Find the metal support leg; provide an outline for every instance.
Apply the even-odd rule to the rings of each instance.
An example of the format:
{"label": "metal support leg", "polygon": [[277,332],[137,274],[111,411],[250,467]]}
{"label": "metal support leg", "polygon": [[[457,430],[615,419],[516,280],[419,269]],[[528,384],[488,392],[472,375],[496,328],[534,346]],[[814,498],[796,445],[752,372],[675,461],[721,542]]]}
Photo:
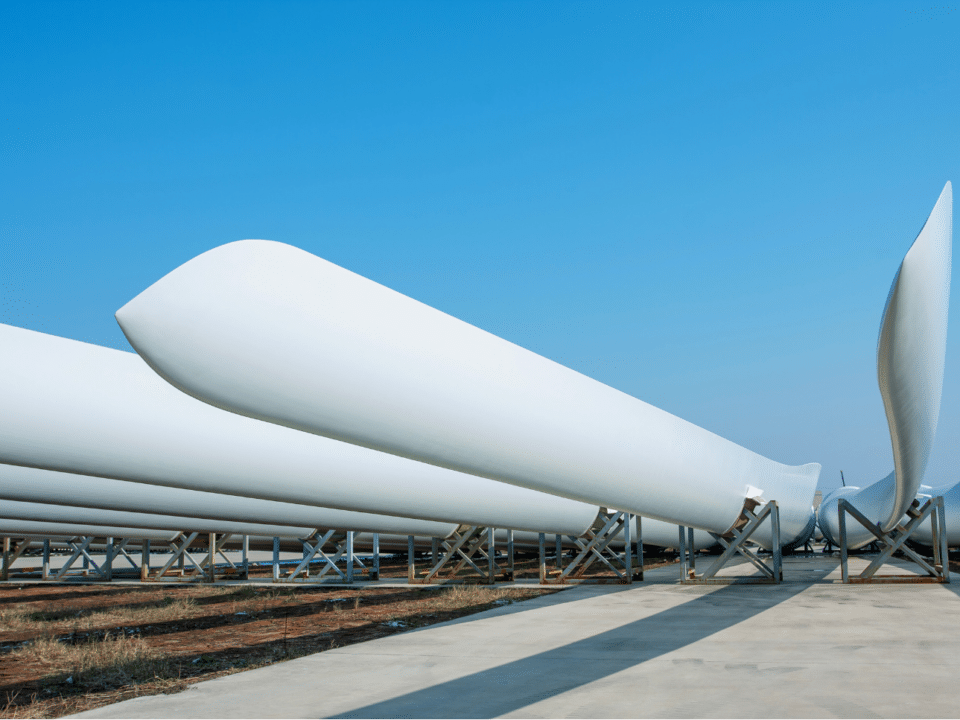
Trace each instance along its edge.
{"label": "metal support leg", "polygon": [[141,583],[147,580],[149,576],[151,553],[151,542],[148,538],[141,541],[141,554],[140,575]]}
{"label": "metal support leg", "polygon": [[547,584],[547,578],[545,554],[545,533],[539,533],[539,572],[540,584]]}
{"label": "metal support leg", "polygon": [[379,580],[380,570],[380,560],[379,537],[379,533],[373,533],[373,546],[372,550],[373,554],[372,567],[370,574],[370,580]]}
{"label": "metal support leg", "polygon": [[555,541],[556,566],[558,570],[562,570],[563,541],[562,536],[557,534]]}
{"label": "metal support leg", "polygon": [[844,509],[838,499],[838,517],[839,531],[840,553],[841,583],[849,583],[848,562],[847,538],[846,527],[846,519]]}
{"label": "metal support leg", "polygon": [[413,584],[416,578],[415,555],[415,539],[413,535],[409,535],[408,538],[408,583]]}
{"label": "metal support leg", "polygon": [[688,526],[687,531],[687,550],[689,558],[688,566],[691,577],[695,577],[696,573],[696,550],[694,538],[694,528]]}
{"label": "metal support leg", "polygon": [[683,525],[679,526],[679,546],[678,548],[680,556],[681,581],[684,581],[688,579],[689,570],[688,566],[686,546],[686,529]]}
{"label": "metal support leg", "polygon": [[114,538],[107,538],[106,549],[106,559],[103,567],[105,575],[105,580],[112,581],[113,570],[114,542]]}
{"label": "metal support leg", "polygon": [[306,544],[304,544],[302,555],[302,560],[305,561],[304,566],[303,572],[305,578],[309,578],[309,568],[310,552]]}
{"label": "metal support leg", "polygon": [[0,579],[5,581],[9,579],[9,569],[10,547],[10,537],[3,537],[2,562],[2,568],[0,568]]}
{"label": "metal support leg", "polygon": [[440,539],[435,537],[431,538],[431,542],[432,564],[435,564],[439,562],[440,554]]}
{"label": "metal support leg", "polygon": [[636,528],[636,553],[638,568],[638,580],[643,581],[644,579],[644,558],[642,536],[642,525],[641,516],[637,515],[635,516]]}
{"label": "metal support leg", "polygon": [[214,533],[208,533],[208,543],[209,547],[208,556],[207,579],[208,583],[214,583],[215,579],[216,547],[217,547],[216,542],[217,535]]}
{"label": "metal support leg", "polygon": [[347,531],[346,545],[346,583],[352,584],[354,580],[354,531]]}
{"label": "metal support leg", "polygon": [[487,528],[487,557],[488,561],[487,566],[487,582],[490,584],[495,584],[496,580],[495,544],[494,528]]}
{"label": "metal support leg", "polygon": [[512,582],[515,578],[515,564],[514,541],[514,534],[513,530],[507,530],[507,539],[508,569],[509,579]]}
{"label": "metal support leg", "polygon": [[280,551],[280,542],[279,537],[273,537],[273,544],[272,573],[274,582],[278,582],[280,575],[279,567],[280,557],[279,559]]}
{"label": "metal support leg", "polygon": [[632,515],[626,514],[623,526],[624,554],[624,558],[623,562],[627,583],[632,583],[634,578],[632,557],[633,553],[633,549],[631,539],[631,523]]}
{"label": "metal support leg", "polygon": [[44,539],[43,544],[43,553],[42,576],[43,580],[49,580],[50,562],[50,539]]}
{"label": "metal support leg", "polygon": [[775,577],[778,582],[783,582],[782,555],[779,514],[779,506],[774,502],[770,513],[771,533],[771,541],[773,568]]}
{"label": "metal support leg", "polygon": [[249,580],[249,535],[242,535],[242,564],[244,579]]}
{"label": "metal support leg", "polygon": [[948,546],[945,519],[945,502],[943,496],[938,496],[936,513],[939,519],[939,527],[940,553],[942,561],[942,568],[943,582],[949,584],[950,582],[950,576]]}

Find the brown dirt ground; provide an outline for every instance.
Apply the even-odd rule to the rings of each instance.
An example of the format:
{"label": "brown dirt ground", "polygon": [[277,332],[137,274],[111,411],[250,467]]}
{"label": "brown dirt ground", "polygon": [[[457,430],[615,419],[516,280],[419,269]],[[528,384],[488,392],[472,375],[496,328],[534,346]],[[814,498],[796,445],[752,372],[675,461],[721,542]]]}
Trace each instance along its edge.
{"label": "brown dirt ground", "polygon": [[[31,717],[58,717],[141,695],[178,692],[191,683],[461,617],[500,605],[559,591],[560,587],[495,587],[472,585],[344,588],[311,586],[277,587],[178,585],[120,587],[103,584],[0,585],[0,718]],[[383,564],[382,577],[405,577],[405,558]]]}

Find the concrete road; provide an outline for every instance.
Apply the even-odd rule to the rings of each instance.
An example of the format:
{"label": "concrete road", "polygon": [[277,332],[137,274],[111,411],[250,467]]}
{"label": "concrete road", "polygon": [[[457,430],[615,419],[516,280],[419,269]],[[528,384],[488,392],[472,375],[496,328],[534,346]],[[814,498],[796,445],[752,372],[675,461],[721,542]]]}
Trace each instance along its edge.
{"label": "concrete road", "polygon": [[353,718],[628,717],[960,717],[960,602],[958,585],[840,585],[836,559],[796,559],[785,562],[785,583],[778,586],[677,586],[678,566],[648,572],[648,581],[630,586],[584,586],[455,621],[196,684],[180,694],[139,698],[89,712],[76,717],[149,718],[346,717]]}

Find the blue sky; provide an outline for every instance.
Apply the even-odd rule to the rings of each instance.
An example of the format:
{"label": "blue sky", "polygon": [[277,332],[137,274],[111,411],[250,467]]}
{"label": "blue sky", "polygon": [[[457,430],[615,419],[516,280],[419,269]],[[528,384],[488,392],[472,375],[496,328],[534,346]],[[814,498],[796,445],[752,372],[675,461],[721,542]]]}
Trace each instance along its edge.
{"label": "blue sky", "polygon": [[[160,276],[205,250],[241,238],[271,238],[304,248],[785,463],[822,462],[822,486],[875,481],[892,469],[889,435],[876,382],[876,337],[885,298],[899,263],[947,181],[960,179],[960,6],[919,3],[309,2],[4,3],[0,26],[0,322],[129,350],[112,313]],[[941,422],[928,480],[936,484],[960,480],[960,341],[950,333]]]}

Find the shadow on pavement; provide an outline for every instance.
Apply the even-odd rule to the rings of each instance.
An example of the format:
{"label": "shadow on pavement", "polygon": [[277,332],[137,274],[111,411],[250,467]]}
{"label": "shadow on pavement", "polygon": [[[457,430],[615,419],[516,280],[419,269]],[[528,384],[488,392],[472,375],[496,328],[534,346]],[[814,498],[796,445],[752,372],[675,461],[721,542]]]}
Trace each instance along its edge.
{"label": "shadow on pavement", "polygon": [[345,718],[486,718],[500,716],[598,680],[691,644],[746,620],[791,598],[811,586],[805,582],[771,586],[724,586],[696,597],[685,603],[596,635],[518,660],[353,710],[334,717]]}

